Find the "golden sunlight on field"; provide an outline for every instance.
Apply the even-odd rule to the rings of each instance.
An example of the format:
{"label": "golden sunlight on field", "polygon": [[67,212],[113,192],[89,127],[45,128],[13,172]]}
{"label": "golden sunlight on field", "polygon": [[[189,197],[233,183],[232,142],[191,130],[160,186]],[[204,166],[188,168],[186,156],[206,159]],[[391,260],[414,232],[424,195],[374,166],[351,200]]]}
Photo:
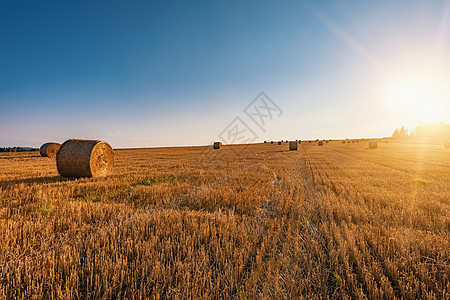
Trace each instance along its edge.
{"label": "golden sunlight on field", "polygon": [[298,151],[289,151],[287,143],[222,146],[220,150],[203,147],[115,150],[116,161],[113,174],[107,178],[67,179],[59,177],[54,159],[40,157],[38,153],[0,156],[0,263],[2,267],[1,298],[113,298],[206,298],[271,299],[308,297],[315,298],[450,298],[450,149],[435,145],[378,142],[377,149],[368,149],[368,141],[345,143],[332,141],[319,147],[316,142],[299,144]]}

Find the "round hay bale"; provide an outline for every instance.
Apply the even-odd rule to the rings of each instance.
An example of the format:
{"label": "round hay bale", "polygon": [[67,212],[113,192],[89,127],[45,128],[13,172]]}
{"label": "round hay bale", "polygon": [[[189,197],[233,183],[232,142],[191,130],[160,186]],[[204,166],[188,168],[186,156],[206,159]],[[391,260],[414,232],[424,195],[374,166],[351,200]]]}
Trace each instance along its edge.
{"label": "round hay bale", "polygon": [[214,142],[213,147],[213,149],[220,149],[220,148],[222,144],[221,142]]}
{"label": "round hay bale", "polygon": [[300,145],[302,141],[300,140],[298,140],[298,142]]}
{"label": "round hay bale", "polygon": [[298,142],[296,141],[290,141],[289,144],[289,150],[293,150],[297,151],[298,149]]}
{"label": "round hay bale", "polygon": [[376,149],[377,147],[377,141],[369,141],[369,148],[372,149]]}
{"label": "round hay bale", "polygon": [[41,146],[40,149],[40,155],[43,157],[56,158],[56,155],[61,146],[59,143],[51,142],[50,143],[46,143]]}
{"label": "round hay bale", "polygon": [[450,140],[448,143],[447,141],[444,145],[445,148],[450,148]]}
{"label": "round hay bale", "polygon": [[271,141],[271,145],[272,144],[275,142]]}
{"label": "round hay bale", "polygon": [[264,141],[264,143],[267,143],[267,141]]}
{"label": "round hay bale", "polygon": [[347,142],[343,141],[342,140],[342,144],[345,144]]}
{"label": "round hay bale", "polygon": [[64,177],[74,177],[78,178],[83,177],[101,177],[106,176],[111,173],[114,163],[114,153],[112,147],[107,143],[103,141],[93,140],[85,140],[71,139],[62,144],[56,156],[57,168],[60,175]]}
{"label": "round hay bale", "polygon": [[316,143],[318,143],[318,146],[323,146],[323,142],[324,141],[320,140]]}
{"label": "round hay bale", "polygon": [[279,140],[278,145],[281,145],[283,143],[280,141]]}

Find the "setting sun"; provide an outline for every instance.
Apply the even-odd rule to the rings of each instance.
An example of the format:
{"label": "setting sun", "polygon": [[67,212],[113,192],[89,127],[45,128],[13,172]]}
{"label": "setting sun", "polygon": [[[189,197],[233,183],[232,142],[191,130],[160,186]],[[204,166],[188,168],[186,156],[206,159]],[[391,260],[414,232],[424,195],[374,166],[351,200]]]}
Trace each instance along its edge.
{"label": "setting sun", "polygon": [[444,78],[437,75],[432,75],[427,72],[421,72],[423,73],[406,76],[392,80],[388,92],[388,100],[396,115],[401,116],[405,123],[411,126],[420,122],[433,122],[446,121],[448,118],[446,105],[448,105],[448,92],[444,84]]}

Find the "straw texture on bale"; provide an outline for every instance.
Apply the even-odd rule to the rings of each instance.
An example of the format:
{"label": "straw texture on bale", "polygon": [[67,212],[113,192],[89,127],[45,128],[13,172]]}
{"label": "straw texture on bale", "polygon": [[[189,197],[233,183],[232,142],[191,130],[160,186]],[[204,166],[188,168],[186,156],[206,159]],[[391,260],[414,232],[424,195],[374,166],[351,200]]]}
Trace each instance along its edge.
{"label": "straw texture on bale", "polygon": [[323,141],[318,141],[317,144],[318,142],[318,146],[323,146]]}
{"label": "straw texture on bale", "polygon": [[297,141],[290,141],[289,144],[289,150],[293,150],[297,151],[298,149],[298,145]]}
{"label": "straw texture on bale", "polygon": [[448,142],[446,142],[444,146],[446,148],[450,148],[450,141]]}
{"label": "straw texture on bale", "polygon": [[222,144],[221,142],[214,142],[213,147],[213,149],[221,149],[219,148],[223,145]]}
{"label": "straw texture on bale", "polygon": [[59,143],[55,143],[51,142],[52,143],[47,143],[43,144],[40,148],[40,154],[43,158],[44,157],[56,158],[56,155],[61,145]]}
{"label": "straw texture on bale", "polygon": [[71,139],[63,143],[56,157],[58,171],[61,176],[66,177],[74,177],[78,178],[83,177],[101,177],[106,176],[111,173],[114,165],[114,153],[112,147],[107,143],[103,141],[93,140],[83,140]]}
{"label": "straw texture on bale", "polygon": [[377,141],[369,141],[369,148],[373,149],[377,148]]}

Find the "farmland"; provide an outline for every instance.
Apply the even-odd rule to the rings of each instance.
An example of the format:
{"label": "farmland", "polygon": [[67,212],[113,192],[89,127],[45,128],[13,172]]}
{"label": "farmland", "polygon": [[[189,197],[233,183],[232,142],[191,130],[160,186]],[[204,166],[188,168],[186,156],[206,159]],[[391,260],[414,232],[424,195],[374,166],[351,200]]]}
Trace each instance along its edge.
{"label": "farmland", "polygon": [[1,267],[0,298],[150,298],[155,299],[202,298],[273,299],[288,298],[446,298],[450,296],[450,150],[442,146],[400,143],[378,143],[378,149],[368,149],[368,142],[343,144],[338,140],[319,146],[314,142],[301,144],[298,151],[288,151],[288,143],[224,146],[218,151],[208,147],[164,148],[115,150],[115,166],[112,175],[104,178],[64,179],[57,174],[55,160],[41,157],[37,152],[0,155],[0,260]]}

